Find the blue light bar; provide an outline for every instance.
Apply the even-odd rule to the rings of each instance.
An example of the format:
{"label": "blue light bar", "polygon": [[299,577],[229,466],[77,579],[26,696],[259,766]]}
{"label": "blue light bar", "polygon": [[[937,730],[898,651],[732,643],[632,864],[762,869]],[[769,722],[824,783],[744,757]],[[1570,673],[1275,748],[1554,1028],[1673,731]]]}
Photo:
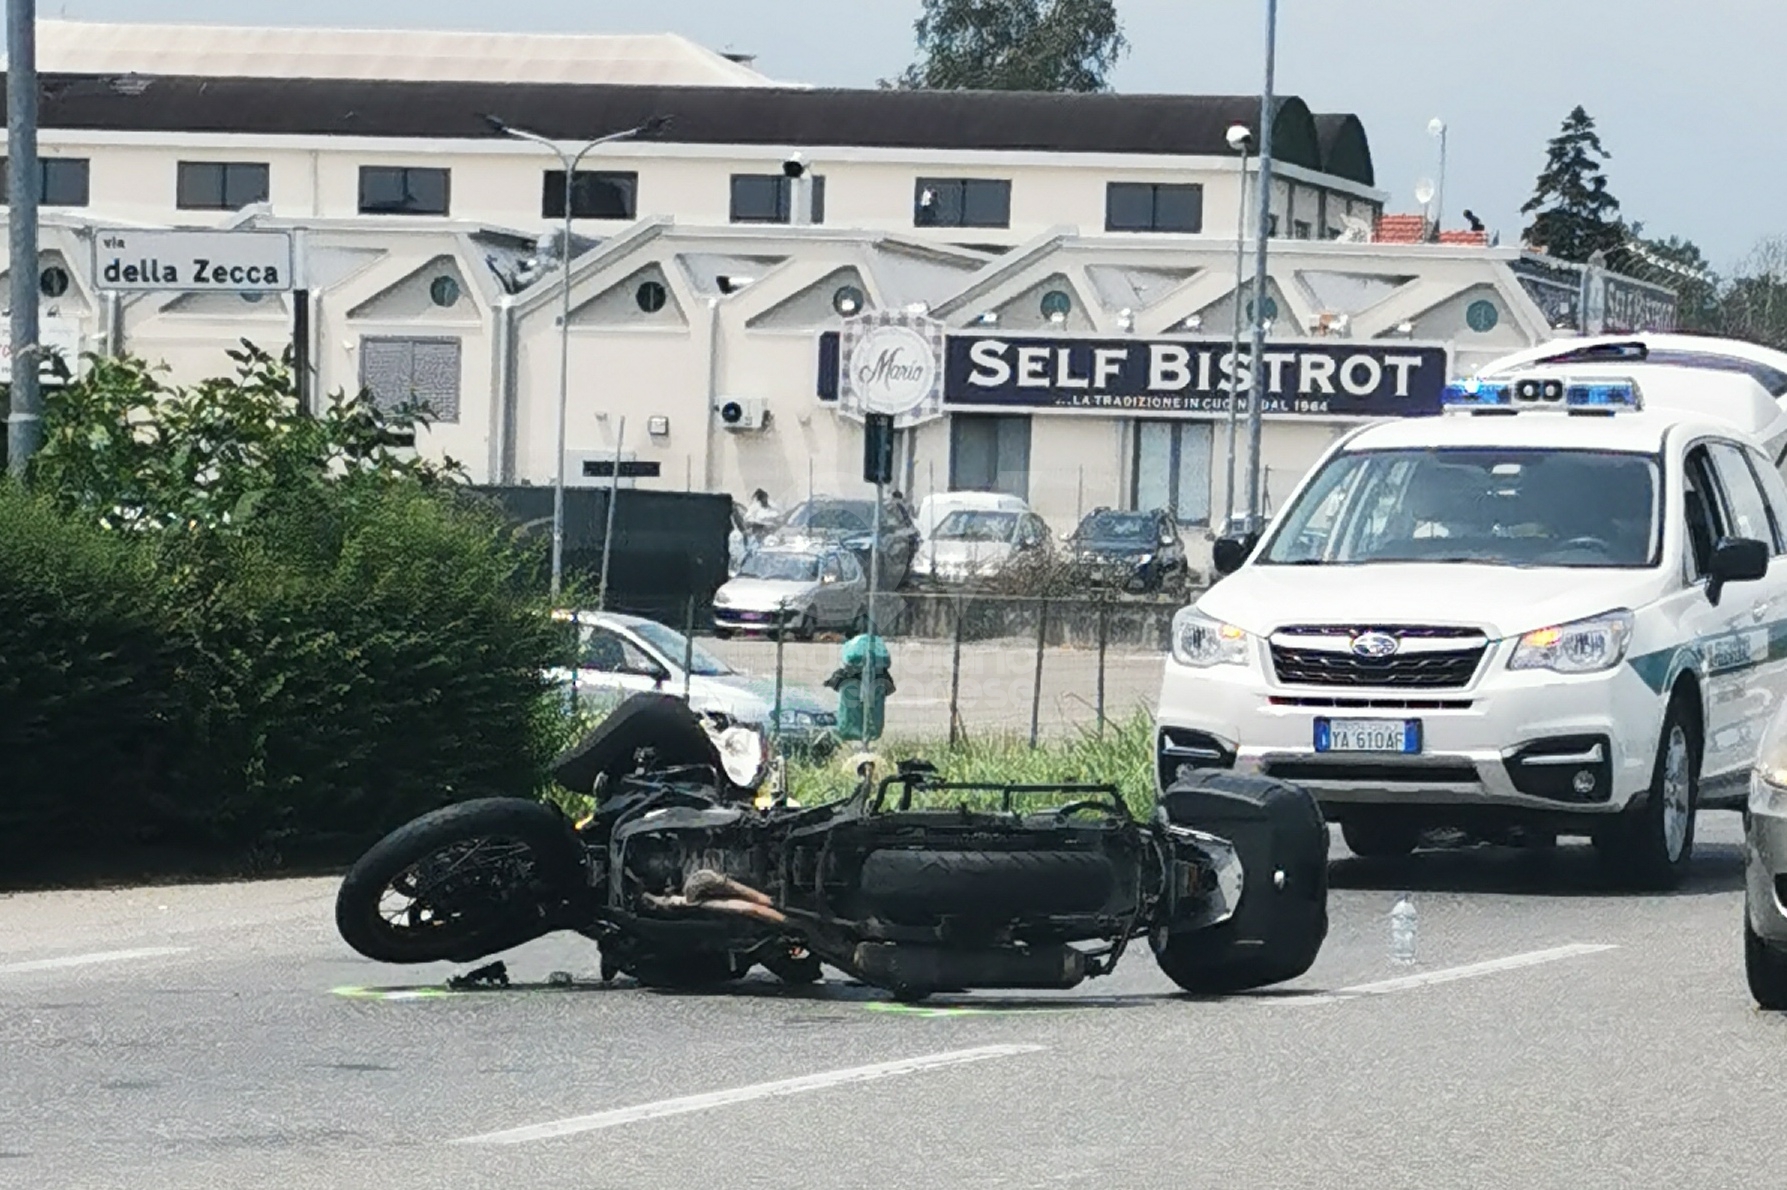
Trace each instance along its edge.
{"label": "blue light bar", "polygon": [[1472,380],[1446,386],[1441,397],[1441,406],[1452,408],[1500,408],[1511,407],[1513,403],[1512,387],[1505,383]]}
{"label": "blue light bar", "polygon": [[1636,411],[1642,409],[1642,401],[1636,385],[1629,381],[1610,382],[1572,383],[1566,389],[1565,402],[1570,408],[1603,409],[1609,411],[1625,410]]}

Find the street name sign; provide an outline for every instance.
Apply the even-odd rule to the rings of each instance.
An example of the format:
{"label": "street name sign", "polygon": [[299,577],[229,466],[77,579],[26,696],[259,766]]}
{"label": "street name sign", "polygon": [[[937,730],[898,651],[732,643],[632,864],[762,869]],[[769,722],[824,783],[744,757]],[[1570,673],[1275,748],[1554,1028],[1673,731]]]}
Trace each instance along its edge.
{"label": "street name sign", "polygon": [[293,287],[293,250],[291,233],[283,231],[230,230],[216,231],[154,230],[100,228],[93,233],[94,283],[100,290],[119,292],[289,292]]}

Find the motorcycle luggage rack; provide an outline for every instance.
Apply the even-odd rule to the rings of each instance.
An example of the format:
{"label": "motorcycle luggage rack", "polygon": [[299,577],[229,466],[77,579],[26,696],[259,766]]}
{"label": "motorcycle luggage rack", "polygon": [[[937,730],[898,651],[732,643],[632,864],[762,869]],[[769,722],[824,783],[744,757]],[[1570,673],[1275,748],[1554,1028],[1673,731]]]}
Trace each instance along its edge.
{"label": "motorcycle luggage rack", "polygon": [[1016,797],[1049,794],[1062,795],[1074,799],[1054,811],[1062,821],[1082,810],[1099,810],[1126,820],[1133,818],[1117,786],[1109,783],[1044,783],[1040,784],[949,782],[937,779],[935,767],[919,762],[903,764],[898,772],[880,780],[868,808],[870,814],[881,813],[891,789],[900,788],[895,812],[910,812],[915,793],[975,793],[1000,795],[1002,813],[1013,814]]}

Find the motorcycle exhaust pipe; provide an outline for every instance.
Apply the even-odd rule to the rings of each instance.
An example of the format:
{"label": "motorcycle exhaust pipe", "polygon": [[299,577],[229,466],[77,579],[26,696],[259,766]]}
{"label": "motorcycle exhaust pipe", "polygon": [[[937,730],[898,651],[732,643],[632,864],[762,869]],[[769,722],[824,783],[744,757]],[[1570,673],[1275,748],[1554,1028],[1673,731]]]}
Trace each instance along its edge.
{"label": "motorcycle exhaust pipe", "polygon": [[1080,951],[1064,946],[1022,949],[958,950],[867,941],[854,948],[854,965],[864,981],[886,988],[916,988],[937,991],[962,991],[979,988],[1069,989],[1086,978],[1086,959]]}

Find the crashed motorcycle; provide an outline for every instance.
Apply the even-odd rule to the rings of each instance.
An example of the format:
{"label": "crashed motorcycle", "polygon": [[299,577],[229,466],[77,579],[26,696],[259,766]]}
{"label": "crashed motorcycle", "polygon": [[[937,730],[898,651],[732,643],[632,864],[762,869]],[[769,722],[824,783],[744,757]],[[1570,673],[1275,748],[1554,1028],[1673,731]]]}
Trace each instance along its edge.
{"label": "crashed motorcycle", "polygon": [[1222,771],[1182,771],[1150,815],[1138,818],[1113,785],[968,785],[946,782],[924,762],[907,762],[884,774],[865,762],[851,797],[804,808],[764,785],[773,759],[755,731],[703,718],[672,697],[639,694],[555,762],[554,778],[568,790],[593,796],[594,811],[576,823],[550,804],[519,799],[484,799],[437,809],[390,834],[353,865],[337,896],[337,924],[343,938],[363,956],[387,963],[473,962],[558,930],[577,931],[598,943],[604,979],[624,973],[647,987],[686,988],[721,985],[760,966],[790,984],[818,981],[824,964],[904,1000],[970,989],[1063,989],[1114,970],[1130,943],[1146,938],[1163,973],[1191,993],[1231,992],[1289,980],[1309,969],[1326,935],[1327,830],[1314,799],[1293,785]]}

